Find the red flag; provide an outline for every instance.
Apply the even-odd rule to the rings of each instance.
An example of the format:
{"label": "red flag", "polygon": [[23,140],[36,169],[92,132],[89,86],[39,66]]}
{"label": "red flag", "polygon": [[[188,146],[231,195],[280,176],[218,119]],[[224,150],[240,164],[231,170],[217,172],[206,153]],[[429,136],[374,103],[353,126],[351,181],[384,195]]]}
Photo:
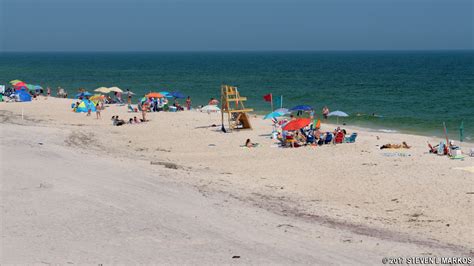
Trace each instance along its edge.
{"label": "red flag", "polygon": [[263,98],[265,101],[270,102],[272,101],[272,94],[270,93],[271,94],[264,95]]}

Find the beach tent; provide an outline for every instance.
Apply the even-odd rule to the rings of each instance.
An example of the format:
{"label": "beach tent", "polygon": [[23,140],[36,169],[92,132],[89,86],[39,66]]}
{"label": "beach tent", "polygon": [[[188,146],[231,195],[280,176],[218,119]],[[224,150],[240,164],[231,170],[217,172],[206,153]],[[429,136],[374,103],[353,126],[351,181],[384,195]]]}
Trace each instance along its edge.
{"label": "beach tent", "polygon": [[95,106],[93,102],[89,100],[83,100],[76,109],[76,112],[88,112],[88,109],[91,109],[92,112],[95,112],[96,110]]}
{"label": "beach tent", "polygon": [[31,101],[31,95],[25,90],[21,90],[17,92],[18,97],[21,102],[26,102]]}

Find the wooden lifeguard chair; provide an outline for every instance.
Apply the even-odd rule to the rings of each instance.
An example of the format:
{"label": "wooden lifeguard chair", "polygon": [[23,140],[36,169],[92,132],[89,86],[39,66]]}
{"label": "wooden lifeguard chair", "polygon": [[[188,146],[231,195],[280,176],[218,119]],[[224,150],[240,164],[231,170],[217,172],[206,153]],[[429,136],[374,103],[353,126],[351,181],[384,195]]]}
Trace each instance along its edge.
{"label": "wooden lifeguard chair", "polygon": [[237,87],[226,85],[221,85],[221,109],[222,125],[224,125],[224,113],[227,113],[228,124],[230,130],[239,129],[252,129],[250,122],[249,117],[247,113],[253,111],[253,109],[245,108],[244,103],[247,99],[246,97],[241,97],[238,91]]}

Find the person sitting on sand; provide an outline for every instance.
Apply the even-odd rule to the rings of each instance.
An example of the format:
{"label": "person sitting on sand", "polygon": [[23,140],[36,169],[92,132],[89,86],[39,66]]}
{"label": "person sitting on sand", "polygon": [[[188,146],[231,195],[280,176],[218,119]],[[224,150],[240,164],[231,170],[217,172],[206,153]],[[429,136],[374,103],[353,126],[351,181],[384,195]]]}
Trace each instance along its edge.
{"label": "person sitting on sand", "polygon": [[131,117],[128,122],[128,124],[133,124],[133,119]]}
{"label": "person sitting on sand", "polygon": [[119,120],[119,116],[112,116],[112,122],[114,126],[120,126],[125,124],[125,121],[120,119]]}
{"label": "person sitting on sand", "polygon": [[247,139],[245,143],[245,147],[251,148],[254,147],[258,146],[258,143],[252,143],[250,139]]}
{"label": "person sitting on sand", "polygon": [[218,105],[219,101],[214,98],[211,98],[208,104],[209,105]]}
{"label": "person sitting on sand", "polygon": [[402,142],[402,144],[386,144],[380,147],[380,149],[398,149],[402,148],[405,149],[409,149],[412,147],[410,146],[405,142]]}
{"label": "person sitting on sand", "polygon": [[136,116],[133,118],[134,123],[136,123],[136,124],[140,123],[140,119],[139,121]]}

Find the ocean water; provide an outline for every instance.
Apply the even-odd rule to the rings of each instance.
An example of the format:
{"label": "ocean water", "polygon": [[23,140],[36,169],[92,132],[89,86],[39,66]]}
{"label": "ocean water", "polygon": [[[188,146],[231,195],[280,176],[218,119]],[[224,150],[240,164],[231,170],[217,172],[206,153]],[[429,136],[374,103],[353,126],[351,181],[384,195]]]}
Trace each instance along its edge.
{"label": "ocean water", "polygon": [[474,51],[375,52],[221,52],[209,53],[203,52],[159,53],[0,53],[0,84],[7,84],[9,80],[17,79],[55,89],[58,85],[64,88],[72,95],[81,87],[91,90],[101,86],[116,86],[141,94],[151,91],[180,91],[192,97],[193,105],[206,104],[210,97],[219,98],[221,83],[238,86],[241,94],[250,98],[245,105],[263,114],[270,111],[270,104],[263,101],[262,96],[272,92],[275,99],[283,94],[283,106],[288,108],[300,104],[313,105],[318,115],[325,104],[332,110],[342,110],[351,116],[340,120],[341,123],[370,127],[376,130],[407,132],[431,136],[441,136],[443,132],[442,122],[446,122],[450,136],[459,140],[459,126],[463,120],[467,141],[474,141]]}

